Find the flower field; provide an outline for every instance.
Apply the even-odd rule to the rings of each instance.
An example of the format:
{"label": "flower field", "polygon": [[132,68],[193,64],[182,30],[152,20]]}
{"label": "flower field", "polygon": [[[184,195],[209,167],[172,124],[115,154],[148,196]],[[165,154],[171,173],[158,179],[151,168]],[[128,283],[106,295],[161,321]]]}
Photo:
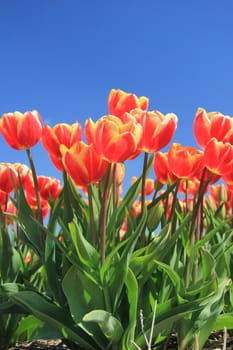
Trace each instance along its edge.
{"label": "flower field", "polygon": [[[171,142],[178,126],[178,117],[173,113],[164,114],[156,110],[149,110],[149,98],[118,90],[112,88],[108,97],[108,114],[94,121],[89,117],[83,126],[78,122],[71,124],[62,123],[52,126],[45,124],[38,111],[4,113],[0,120],[0,132],[7,145],[15,150],[16,163],[0,163],[0,348],[5,349],[20,342],[26,342],[42,339],[61,339],[70,349],[99,350],[168,349],[170,339],[175,333],[177,349],[202,349],[213,332],[222,332],[229,335],[233,334],[233,289],[232,285],[233,267],[232,253],[233,203],[233,119],[218,112],[209,112],[199,107],[193,119],[193,130],[198,148]],[[37,174],[35,161],[30,150],[40,141],[55,168],[61,172],[62,180]],[[128,191],[124,190],[124,180],[127,174],[125,163],[134,165],[138,155],[142,155],[141,175],[133,178]],[[28,164],[17,163],[17,152],[27,152]]]}

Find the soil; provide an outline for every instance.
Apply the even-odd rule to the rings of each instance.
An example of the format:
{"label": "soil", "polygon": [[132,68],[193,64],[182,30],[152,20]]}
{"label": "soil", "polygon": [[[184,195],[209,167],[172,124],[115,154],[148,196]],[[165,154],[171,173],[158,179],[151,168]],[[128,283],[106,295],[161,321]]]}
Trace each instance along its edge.
{"label": "soil", "polygon": [[18,344],[15,346],[9,348],[8,350],[71,350],[60,340],[36,340],[38,341],[29,342],[25,342]]}
{"label": "soil", "polygon": [[[18,344],[15,346],[9,348],[8,350],[71,350],[60,340],[39,340],[31,342]],[[202,350],[208,350],[212,349],[219,350],[233,350],[233,335],[229,334],[226,332],[220,331],[222,332],[213,332],[210,336]],[[161,350],[176,350],[177,347],[176,337],[174,333],[168,340],[167,343],[162,345]]]}

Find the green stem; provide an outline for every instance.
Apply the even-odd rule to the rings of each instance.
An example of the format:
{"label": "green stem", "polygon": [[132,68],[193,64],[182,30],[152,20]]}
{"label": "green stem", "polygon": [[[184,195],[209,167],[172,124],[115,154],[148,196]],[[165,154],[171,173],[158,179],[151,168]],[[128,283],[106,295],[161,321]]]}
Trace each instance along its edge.
{"label": "green stem", "polygon": [[[190,232],[190,251],[191,251],[196,240],[197,243],[199,239],[200,240],[201,235],[201,231],[200,231],[203,226],[203,213],[201,209],[202,207],[204,194],[209,183],[212,177],[211,173],[209,177],[205,182],[206,168],[204,168],[202,174],[199,187],[197,199],[196,203],[194,207],[193,212],[191,223]],[[190,267],[190,260],[188,256],[187,257],[186,265],[185,278],[185,284],[187,288],[189,283]],[[195,264],[194,271],[194,282],[196,282],[198,274],[198,260]]]}
{"label": "green stem", "polygon": [[[43,218],[41,204],[39,189],[38,183],[35,166],[34,164],[30,150],[31,149],[26,149],[26,151],[30,166],[32,172],[32,176],[33,180],[35,193],[37,206],[36,217],[41,225],[42,227],[43,225]],[[45,235],[43,230],[41,228],[40,231],[40,238],[42,253],[43,255],[45,243]]]}
{"label": "green stem", "polygon": [[38,182],[35,167],[30,150],[31,149],[27,149],[26,151],[32,173],[32,175],[34,186],[35,193],[37,206],[37,212],[36,214],[37,218],[42,225],[43,225],[43,220],[42,213],[40,196]]}
{"label": "green stem", "polygon": [[106,175],[104,179],[104,183],[103,194],[101,197],[101,205],[100,218],[99,229],[101,240],[101,264],[103,264],[105,260],[106,250],[106,225],[107,207],[107,203],[108,203],[107,199],[108,197],[109,183],[111,171],[111,165],[110,163],[106,174]]}
{"label": "green stem", "polygon": [[91,188],[92,185],[88,185],[88,200],[89,204],[90,220],[90,229],[91,241],[93,246],[96,247],[96,237],[95,226],[94,217],[93,200]]}
{"label": "green stem", "polygon": [[113,191],[113,213],[116,210],[118,202],[118,198],[117,187],[116,177],[117,163],[115,163],[113,164],[112,175]]}
{"label": "green stem", "polygon": [[[142,175],[142,179],[141,196],[141,213],[143,213],[145,209],[145,203],[146,191],[145,187],[146,183],[147,167],[148,159],[148,154],[146,151],[144,154],[143,170]],[[144,227],[141,233],[141,246],[143,247],[145,244],[145,231],[146,227]]]}

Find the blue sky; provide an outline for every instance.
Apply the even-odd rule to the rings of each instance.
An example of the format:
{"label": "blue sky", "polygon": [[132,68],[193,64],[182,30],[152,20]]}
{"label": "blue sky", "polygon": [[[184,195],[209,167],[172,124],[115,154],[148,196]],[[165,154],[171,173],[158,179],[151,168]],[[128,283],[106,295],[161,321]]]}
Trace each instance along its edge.
{"label": "blue sky", "polygon": [[[233,31],[232,23],[233,5],[232,0],[143,0],[120,0],[116,1],[106,0],[9,0],[0,2],[0,113],[37,109],[45,122],[52,126],[61,122],[74,123],[77,119],[82,125],[89,116],[95,120],[107,113],[107,100],[109,92],[112,88],[117,88],[140,95],[144,95],[150,98],[150,110],[157,109],[164,113],[175,112],[179,119],[178,127],[173,141],[179,142],[185,145],[196,145],[193,134],[192,124],[197,107],[204,107],[209,111],[218,110],[227,115],[233,115]],[[53,166],[43,148],[39,145],[32,150],[38,174],[59,177],[60,175]],[[24,153],[10,149],[0,136],[0,147],[1,161],[28,163]],[[139,160],[127,163],[128,175],[138,174]]]}

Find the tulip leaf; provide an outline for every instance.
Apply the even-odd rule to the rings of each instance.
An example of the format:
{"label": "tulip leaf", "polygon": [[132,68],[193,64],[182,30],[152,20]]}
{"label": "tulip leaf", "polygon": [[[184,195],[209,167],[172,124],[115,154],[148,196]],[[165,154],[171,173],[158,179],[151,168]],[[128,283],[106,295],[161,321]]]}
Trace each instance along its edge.
{"label": "tulip leaf", "polygon": [[79,223],[72,221],[72,222],[68,224],[73,243],[77,253],[81,261],[82,262],[89,266],[98,266],[100,258],[98,253],[96,250],[84,237],[79,226]]}
{"label": "tulip leaf", "polygon": [[212,329],[215,330],[223,330],[225,328],[229,329],[227,330],[232,330],[233,328],[233,312],[231,313],[225,313],[218,316],[218,317],[215,321],[215,323]]}
{"label": "tulip leaf", "polygon": [[57,305],[51,302],[50,300],[36,292],[30,291],[22,291],[24,292],[19,292],[10,296],[10,299],[40,320],[44,322],[49,326],[53,327],[60,332],[60,337],[68,339],[73,342],[79,344],[88,350],[96,350],[97,347],[94,341],[86,332],[79,327],[75,327],[72,319],[68,310]]}
{"label": "tulip leaf", "polygon": [[63,290],[65,294],[74,319],[76,323],[80,322],[85,314],[95,308],[100,308],[104,307],[105,303],[104,302],[103,293],[95,279],[90,275],[83,271],[81,271],[75,266],[71,266],[64,278],[62,284]]}
{"label": "tulip leaf", "polygon": [[94,322],[98,324],[103,333],[109,341],[110,340],[112,344],[113,342],[113,344],[118,342],[122,336],[123,332],[123,328],[119,320],[115,318],[112,314],[104,310],[98,310],[98,309],[90,312],[84,315],[83,320],[85,322]]}
{"label": "tulip leaf", "polygon": [[124,333],[122,341],[122,350],[127,350],[131,344],[131,342],[134,338],[135,334],[135,330],[137,323],[138,300],[138,283],[136,278],[134,274],[130,268],[129,267],[128,272],[125,280],[125,284],[127,289],[127,294],[128,302],[129,306],[128,325]]}

